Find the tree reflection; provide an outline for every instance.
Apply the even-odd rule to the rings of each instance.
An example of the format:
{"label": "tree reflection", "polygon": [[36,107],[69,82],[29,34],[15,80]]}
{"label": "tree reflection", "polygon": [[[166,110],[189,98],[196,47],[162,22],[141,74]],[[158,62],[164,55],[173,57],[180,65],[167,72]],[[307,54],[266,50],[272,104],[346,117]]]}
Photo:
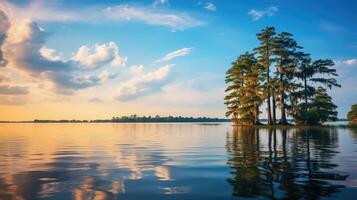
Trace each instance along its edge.
{"label": "tree reflection", "polygon": [[337,129],[321,128],[284,128],[280,129],[270,128],[238,127],[234,127],[227,135],[227,142],[226,147],[229,157],[228,164],[231,168],[232,177],[227,181],[233,186],[233,195],[243,197],[258,197],[258,196],[275,199],[297,199],[301,198],[316,199],[322,196],[329,196],[345,186],[337,184],[335,181],[344,180],[349,176],[344,173],[333,170],[338,166],[332,160],[337,153],[338,143]]}
{"label": "tree reflection", "polygon": [[353,127],[349,129],[352,134],[352,136],[356,142],[357,140],[357,127]]}
{"label": "tree reflection", "polygon": [[251,127],[234,127],[233,133],[227,135],[227,143],[226,147],[228,152],[230,156],[227,164],[233,168],[232,174],[232,178],[228,179],[228,181],[233,187],[233,195],[237,196],[252,197],[259,195],[268,193],[270,187],[268,182],[261,175],[261,170],[259,169],[261,161],[260,158],[260,153],[259,134],[258,130]]}

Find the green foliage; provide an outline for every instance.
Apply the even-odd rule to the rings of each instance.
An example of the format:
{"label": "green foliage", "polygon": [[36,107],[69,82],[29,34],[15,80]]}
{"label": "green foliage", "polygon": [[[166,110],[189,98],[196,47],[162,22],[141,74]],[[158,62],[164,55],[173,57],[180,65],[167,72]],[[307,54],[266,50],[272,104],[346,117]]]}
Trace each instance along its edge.
{"label": "green foliage", "polygon": [[226,81],[227,85],[225,103],[228,109],[226,116],[231,118],[235,124],[259,124],[259,108],[264,100],[267,107],[267,114],[268,124],[273,124],[277,123],[275,115],[277,106],[281,112],[280,124],[288,124],[287,120],[287,116],[293,117],[296,123],[313,124],[318,124],[328,121],[332,121],[337,119],[336,105],[333,104],[331,97],[325,92],[333,87],[342,87],[337,82],[335,77],[338,76],[334,68],[334,61],[327,59],[321,59],[314,61],[310,58],[310,55],[301,51],[302,47],[300,47],[294,39],[292,34],[285,32],[277,34],[274,27],[267,27],[256,35],[260,43],[258,47],[254,49],[254,54],[246,53],[238,57],[226,74]]}
{"label": "green foliage", "polygon": [[351,106],[351,111],[349,111],[347,115],[347,119],[352,123],[357,123],[357,104],[355,104]]}
{"label": "green foliage", "polygon": [[289,106],[286,99],[287,95],[291,95],[294,91],[297,85],[294,79],[297,71],[298,60],[299,62],[297,50],[301,48],[297,43],[292,37],[293,35],[286,32],[281,32],[276,38],[276,46],[275,50],[276,60],[276,71],[275,73],[278,81],[276,82],[277,91],[279,95],[278,100],[279,98],[279,105],[281,112],[281,117],[280,124],[287,124],[286,114],[286,110]]}
{"label": "green foliage", "polygon": [[227,71],[226,76],[226,82],[228,86],[226,90],[225,103],[227,106],[228,110],[226,113],[226,117],[231,117],[233,122],[237,124],[256,124],[258,121],[259,111],[258,109],[260,105],[262,100],[260,90],[261,90],[259,82],[260,78],[261,66],[258,65],[254,55],[247,52],[239,57],[236,61],[232,63],[232,67]]}
{"label": "green foliage", "polygon": [[332,102],[332,98],[327,94],[327,90],[321,86],[316,89],[314,96],[311,99],[311,100],[308,106],[307,104],[308,109],[306,114],[304,113],[304,109],[306,105],[304,103],[300,105],[302,109],[296,117],[296,121],[300,122],[301,123],[313,124],[313,125],[317,124],[321,124],[328,121],[336,121],[337,119],[337,110],[336,112],[337,106]]}
{"label": "green foliage", "polygon": [[276,32],[274,27],[266,27],[266,28],[261,31],[261,32],[257,34],[257,38],[260,42],[260,46],[254,49],[254,52],[258,55],[258,59],[257,60],[264,70],[262,72],[263,81],[262,87],[264,96],[264,100],[266,100],[267,107],[268,123],[268,124],[272,124],[276,123],[273,120],[271,108],[271,96],[273,95],[274,87],[274,79],[272,82],[271,77],[271,69],[270,69],[272,64],[275,60],[274,55],[274,51],[277,45],[275,40]]}

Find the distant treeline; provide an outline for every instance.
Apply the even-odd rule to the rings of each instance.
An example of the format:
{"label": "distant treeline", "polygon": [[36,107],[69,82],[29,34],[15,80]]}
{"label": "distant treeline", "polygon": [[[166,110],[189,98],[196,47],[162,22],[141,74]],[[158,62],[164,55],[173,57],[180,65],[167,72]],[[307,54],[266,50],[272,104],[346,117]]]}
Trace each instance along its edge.
{"label": "distant treeline", "polygon": [[76,119],[70,120],[48,120],[36,119],[32,122],[37,123],[84,123],[93,122],[96,120],[74,120]]}
{"label": "distant treeline", "polygon": [[229,122],[229,119],[216,118],[202,117],[187,117],[177,116],[179,117],[169,116],[161,117],[158,115],[154,116],[156,117],[148,116],[142,116],[132,115],[130,116],[114,117],[111,119],[107,119],[85,120],[74,120],[76,119],[70,120],[42,120],[36,119],[35,118],[34,123],[103,123],[107,122],[120,123],[126,123],[145,122]]}

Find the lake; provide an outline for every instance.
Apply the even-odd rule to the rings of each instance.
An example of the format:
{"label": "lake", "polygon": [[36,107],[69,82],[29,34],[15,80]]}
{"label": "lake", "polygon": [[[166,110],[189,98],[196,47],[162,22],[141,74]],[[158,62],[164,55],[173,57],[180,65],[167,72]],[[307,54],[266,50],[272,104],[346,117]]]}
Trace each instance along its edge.
{"label": "lake", "polygon": [[258,198],[282,198],[297,199],[340,198],[351,199],[357,195],[357,129],[339,128],[299,128],[277,129],[238,127],[232,128],[229,123],[213,124],[183,123],[161,124],[149,123],[127,124],[113,123],[94,124],[90,123],[82,124],[14,124],[0,124],[0,199],[145,199],[236,199],[253,197]]}

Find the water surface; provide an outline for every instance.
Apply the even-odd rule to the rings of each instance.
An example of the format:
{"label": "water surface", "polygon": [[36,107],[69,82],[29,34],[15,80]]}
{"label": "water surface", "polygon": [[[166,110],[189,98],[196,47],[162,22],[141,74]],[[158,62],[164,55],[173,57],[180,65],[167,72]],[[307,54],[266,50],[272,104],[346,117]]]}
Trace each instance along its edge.
{"label": "water surface", "polygon": [[194,123],[172,124],[109,124],[91,124],[0,124],[0,199],[207,199],[236,199],[253,197],[257,198],[296,199],[341,198],[350,199],[357,195],[357,129],[325,128],[304,128],[276,129],[239,127],[233,128],[227,123],[216,125],[206,125]]}

